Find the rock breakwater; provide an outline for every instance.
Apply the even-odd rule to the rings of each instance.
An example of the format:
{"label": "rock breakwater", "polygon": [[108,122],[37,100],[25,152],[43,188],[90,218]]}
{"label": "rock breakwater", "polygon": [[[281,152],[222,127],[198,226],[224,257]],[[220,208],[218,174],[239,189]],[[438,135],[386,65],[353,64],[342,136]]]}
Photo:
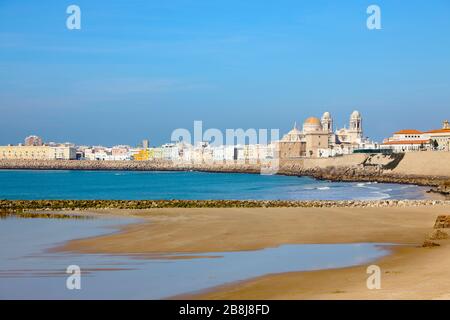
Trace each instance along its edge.
{"label": "rock breakwater", "polygon": [[359,208],[374,207],[396,207],[450,205],[450,201],[442,200],[385,200],[363,201],[346,200],[336,201],[321,200],[295,201],[284,201],[278,200],[274,201],[240,200],[0,200],[0,211],[11,212],[30,210],[82,210],[105,209],[144,209],[167,208],[274,208],[278,207],[283,208],[313,208],[336,208],[340,207],[349,208],[355,207]]}

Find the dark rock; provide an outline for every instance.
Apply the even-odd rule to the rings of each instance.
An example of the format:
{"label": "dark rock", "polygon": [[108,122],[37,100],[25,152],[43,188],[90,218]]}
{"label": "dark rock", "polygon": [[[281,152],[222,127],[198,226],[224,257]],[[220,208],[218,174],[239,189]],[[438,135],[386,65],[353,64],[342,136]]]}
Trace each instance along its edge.
{"label": "dark rock", "polygon": [[443,229],[450,228],[450,216],[446,215],[442,215],[437,217],[436,222],[434,226],[434,229]]}
{"label": "dark rock", "polygon": [[437,247],[441,245],[440,244],[433,242],[429,240],[425,240],[422,246],[422,247],[427,248]]}
{"label": "dark rock", "polygon": [[435,230],[430,234],[429,239],[430,240],[444,240],[449,238],[449,235],[445,232],[438,229],[439,230]]}

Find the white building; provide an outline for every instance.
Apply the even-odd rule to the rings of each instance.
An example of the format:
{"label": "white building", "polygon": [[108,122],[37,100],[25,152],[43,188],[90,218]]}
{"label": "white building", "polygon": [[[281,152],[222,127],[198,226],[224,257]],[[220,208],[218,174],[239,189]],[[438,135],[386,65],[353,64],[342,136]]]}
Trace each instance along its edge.
{"label": "white building", "polygon": [[394,133],[392,137],[385,139],[382,145],[382,148],[386,149],[388,148],[393,150],[393,152],[407,152],[425,150],[430,149],[431,145],[430,140],[424,133],[418,130],[412,129],[406,129]]}
{"label": "white building", "polygon": [[119,145],[117,146],[113,146],[111,149],[111,156],[108,157],[108,160],[115,161],[126,161],[131,160],[131,156],[130,151],[131,147],[126,145]]}
{"label": "white building", "polygon": [[441,129],[426,131],[425,132],[414,129],[401,130],[393,134],[393,136],[384,140],[382,147],[391,149],[395,152],[406,152],[426,150],[446,151],[450,151],[450,125],[448,121],[444,121]]}
{"label": "white building", "polygon": [[162,150],[162,158],[165,160],[172,160],[174,152],[173,149],[175,148],[175,144],[165,144],[161,146]]}
{"label": "white building", "polygon": [[448,120],[444,121],[441,129],[433,130],[432,130],[425,132],[426,136],[429,137],[432,141],[433,147],[436,147],[437,150],[444,151],[450,151],[450,124]]}
{"label": "white building", "polygon": [[95,146],[93,147],[84,149],[84,157],[86,160],[97,161],[103,161],[110,160],[111,156],[111,149],[109,148],[104,147],[100,146]]}

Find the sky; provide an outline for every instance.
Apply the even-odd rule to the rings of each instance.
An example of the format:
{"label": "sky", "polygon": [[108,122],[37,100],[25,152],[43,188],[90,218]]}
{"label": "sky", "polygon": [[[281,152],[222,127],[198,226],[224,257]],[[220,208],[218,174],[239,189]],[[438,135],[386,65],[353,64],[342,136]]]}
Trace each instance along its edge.
{"label": "sky", "polygon": [[[202,120],[204,128],[233,129],[279,129],[283,134],[309,116],[320,117],[324,111],[330,111],[338,128],[347,125],[351,112],[356,109],[362,113],[365,135],[379,141],[400,129],[414,128],[421,130],[440,128],[443,120],[450,119],[450,2],[446,0],[420,1],[382,0],[309,0],[144,0],[140,1],[48,0],[0,0],[0,145],[22,142],[25,136],[36,133],[46,141],[69,142],[90,145],[138,144],[142,139],[150,139],[151,146],[169,142],[173,130],[179,128],[193,129],[194,120]],[[81,8],[81,30],[68,30],[66,8],[73,3]],[[377,4],[381,10],[381,30],[369,30],[366,25],[368,5]]]}

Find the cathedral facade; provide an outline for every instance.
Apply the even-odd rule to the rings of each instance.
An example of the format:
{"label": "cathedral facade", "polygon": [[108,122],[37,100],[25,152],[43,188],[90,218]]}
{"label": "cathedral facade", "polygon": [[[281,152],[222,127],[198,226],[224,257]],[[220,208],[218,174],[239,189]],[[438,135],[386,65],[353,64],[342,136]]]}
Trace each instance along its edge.
{"label": "cathedral facade", "polygon": [[336,130],[335,131],[333,118],[329,112],[325,112],[321,118],[309,117],[304,121],[302,129],[298,129],[296,123],[293,129],[282,138],[278,143],[278,147],[280,159],[292,159],[306,157],[327,157],[341,154],[350,153],[366,141],[363,137],[362,117],[359,111],[355,111],[350,115],[349,126]]}

